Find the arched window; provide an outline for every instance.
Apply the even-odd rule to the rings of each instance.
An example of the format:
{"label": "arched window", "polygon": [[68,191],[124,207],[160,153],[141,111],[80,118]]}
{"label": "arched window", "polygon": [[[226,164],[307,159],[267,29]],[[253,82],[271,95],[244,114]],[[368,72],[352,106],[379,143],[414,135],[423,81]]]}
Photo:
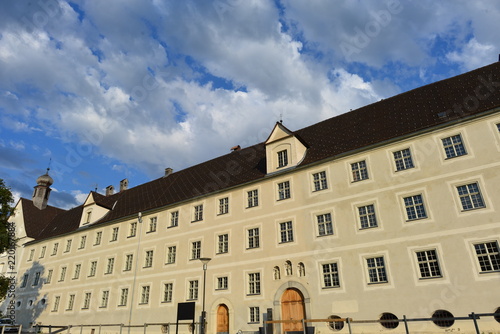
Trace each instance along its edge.
{"label": "arched window", "polygon": [[273,270],[273,274],[274,280],[279,280],[281,278],[280,275],[280,268],[277,266],[275,266]]}
{"label": "arched window", "polygon": [[293,275],[292,274],[292,265],[291,261],[287,260],[285,263],[285,271],[287,276]]}
{"label": "arched window", "polygon": [[299,278],[300,277],[304,277],[306,274],[305,269],[305,265],[301,262],[299,262],[297,268]]}

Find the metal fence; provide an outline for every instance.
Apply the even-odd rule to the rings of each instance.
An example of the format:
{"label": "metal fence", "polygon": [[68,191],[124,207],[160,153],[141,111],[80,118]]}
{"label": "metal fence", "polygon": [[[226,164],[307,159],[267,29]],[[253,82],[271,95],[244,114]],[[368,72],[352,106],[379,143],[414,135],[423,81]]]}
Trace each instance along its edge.
{"label": "metal fence", "polygon": [[115,324],[86,324],[62,326],[52,325],[36,325],[35,329],[36,333],[47,332],[43,329],[47,329],[49,334],[55,334],[64,332],[74,334],[83,334],[85,328],[90,329],[85,331],[85,333],[96,334],[101,334],[103,330],[115,328],[116,333],[122,334],[126,334],[132,329],[143,328],[143,334],[148,334],[148,328],[150,332],[165,334],[170,334],[172,327],[176,333],[176,326],[179,327],[187,326],[189,328],[189,332],[194,332],[194,327],[199,323],[192,323],[180,322],[178,323],[147,323],[135,325]]}

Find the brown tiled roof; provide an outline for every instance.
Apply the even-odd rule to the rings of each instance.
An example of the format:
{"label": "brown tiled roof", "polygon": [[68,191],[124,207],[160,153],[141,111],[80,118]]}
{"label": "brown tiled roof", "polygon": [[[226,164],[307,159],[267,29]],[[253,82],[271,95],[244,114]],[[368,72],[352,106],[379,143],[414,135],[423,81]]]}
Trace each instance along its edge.
{"label": "brown tiled roof", "polygon": [[22,206],[25,229],[26,233],[29,238],[37,238],[41,231],[46,228],[47,225],[58,215],[65,212],[65,210],[54,207],[48,205],[43,211],[34,206],[32,201],[21,197],[20,201]]}
{"label": "brown tiled roof", "polygon": [[[452,121],[468,118],[500,106],[500,63],[496,63],[461,75],[412,90],[304,128],[294,133],[309,146],[305,158],[301,163],[302,166],[343,155],[350,152],[440,126],[443,126]],[[95,224],[109,222],[152,209],[162,207],[263,178],[266,174],[265,148],[264,143],[259,143],[183,170],[108,197],[95,193],[96,202],[112,210]],[[69,211],[64,215],[58,215],[38,237],[44,238],[67,232],[78,228],[82,206]],[[459,106],[463,112],[454,112],[455,106]]]}

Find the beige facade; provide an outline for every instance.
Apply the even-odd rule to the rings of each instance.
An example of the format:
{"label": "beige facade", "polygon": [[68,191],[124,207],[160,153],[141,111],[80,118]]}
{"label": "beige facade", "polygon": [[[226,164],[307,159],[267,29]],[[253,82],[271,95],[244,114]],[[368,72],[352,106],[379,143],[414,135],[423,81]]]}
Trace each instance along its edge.
{"label": "beige facade", "polygon": [[[272,310],[274,320],[289,320],[303,306],[303,318],[324,320],[332,315],[355,320],[378,319],[389,313],[399,318],[431,318],[436,311],[447,311],[457,318],[476,313],[500,312],[500,267],[498,251],[500,236],[500,116],[498,107],[472,118],[447,123],[357,149],[301,166],[308,153],[307,142],[278,123],[266,143],[267,177],[228,187],[221,186],[201,196],[164,206],[157,206],[103,223],[98,221],[114,208],[98,204],[92,192],[81,209],[79,228],[52,237],[25,243],[17,252],[16,319],[26,327],[37,323],[57,325],[175,323],[178,303],[195,300],[197,317],[202,310],[203,270],[199,257],[211,257],[206,273],[207,332],[258,332],[268,308]],[[474,332],[473,321],[457,321],[451,326],[440,326],[428,321],[409,323],[411,332],[431,333],[451,331]],[[240,166],[229,158],[226,170],[209,173],[207,184],[226,184],[225,175],[237,173]],[[404,332],[404,324],[390,330],[379,324],[354,324],[353,332]],[[500,332],[500,322],[491,316],[480,318],[482,332]],[[309,323],[318,334],[336,332],[325,322]],[[299,306],[290,306],[284,295],[291,291],[299,295]],[[24,234],[19,210],[14,218],[20,236]],[[228,312],[228,328],[220,330],[223,314],[225,305]],[[282,329],[287,325],[275,325],[276,332]],[[346,325],[339,331],[349,333]]]}

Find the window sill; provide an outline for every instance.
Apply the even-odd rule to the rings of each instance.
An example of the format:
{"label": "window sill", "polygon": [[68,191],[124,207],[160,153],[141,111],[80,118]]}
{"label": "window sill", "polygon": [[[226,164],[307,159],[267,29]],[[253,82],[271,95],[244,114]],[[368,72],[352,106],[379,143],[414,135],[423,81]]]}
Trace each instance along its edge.
{"label": "window sill", "polygon": [[368,285],[377,285],[386,284],[389,282],[387,281],[382,281],[380,282],[369,282]]}
{"label": "window sill", "polygon": [[338,289],[340,288],[340,285],[336,286],[332,286],[326,287],[322,287],[323,290]]}
{"label": "window sill", "polygon": [[500,273],[500,269],[498,270],[484,271],[480,271],[479,274],[489,274],[496,273]]}
{"label": "window sill", "polygon": [[137,236],[135,235],[131,235],[127,236],[127,238],[132,238]]}
{"label": "window sill", "polygon": [[147,231],[146,234],[149,234],[157,232],[155,231],[157,230],[153,230],[151,231]]}
{"label": "window sill", "polygon": [[171,228],[178,227],[178,225],[171,225],[167,227],[167,229]]}
{"label": "window sill", "polygon": [[412,222],[422,220],[428,219],[428,217],[420,217],[422,218],[407,219],[406,222],[409,223],[407,222]]}
{"label": "window sill", "polygon": [[464,154],[458,155],[451,157],[446,157],[445,160],[449,160],[460,157],[465,156],[468,154],[466,153]]}
{"label": "window sill", "polygon": [[485,204],[484,206],[478,207],[467,209],[462,209],[461,213],[462,212],[468,212],[472,211],[486,208]]}
{"label": "window sill", "polygon": [[419,278],[419,280],[423,281],[442,278],[444,277],[441,275],[438,276],[422,277]]}
{"label": "window sill", "polygon": [[359,231],[374,229],[378,227],[378,225],[374,225],[374,226],[363,227],[359,228]]}

